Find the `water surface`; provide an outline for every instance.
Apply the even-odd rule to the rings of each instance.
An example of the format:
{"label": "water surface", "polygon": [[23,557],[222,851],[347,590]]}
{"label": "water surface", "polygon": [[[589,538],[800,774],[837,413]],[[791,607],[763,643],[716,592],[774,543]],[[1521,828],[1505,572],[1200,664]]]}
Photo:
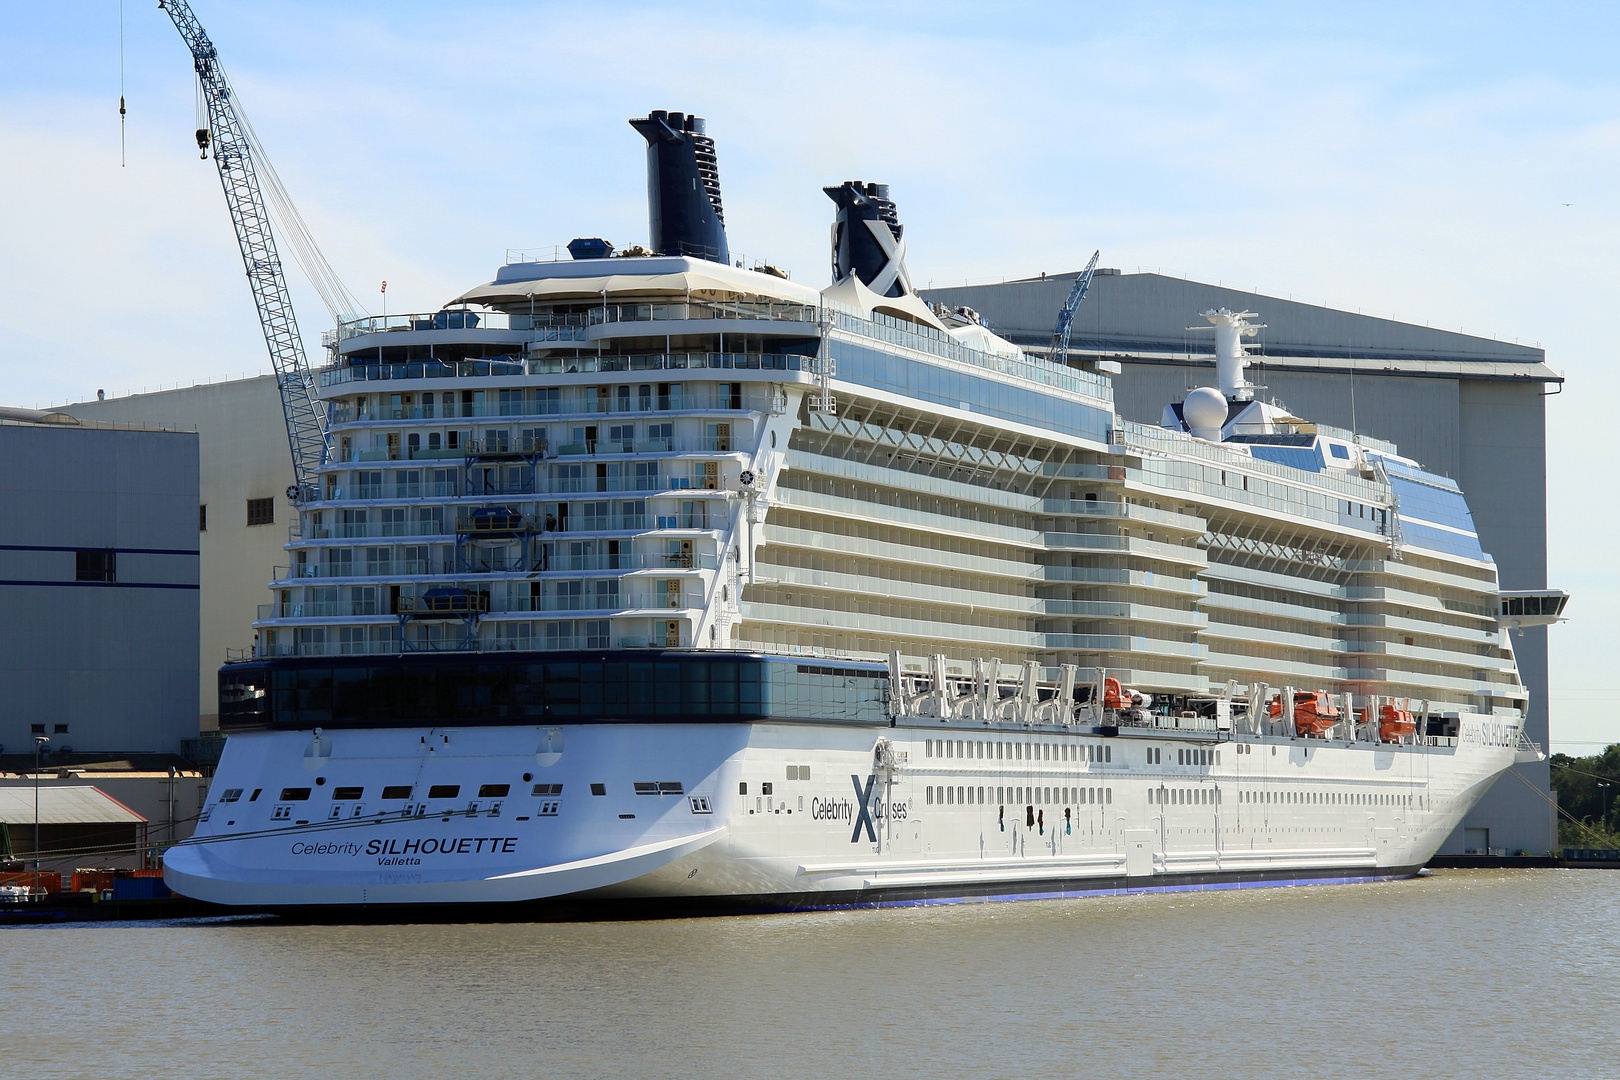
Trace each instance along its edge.
{"label": "water surface", "polygon": [[0,996],[7,1014],[7,1074],[22,1077],[220,1078],[611,1077],[1011,1077],[1278,1077],[1620,1077],[1620,871],[1447,871],[1410,882],[872,911],[617,923],[309,926],[266,921],[72,925],[0,930]]}

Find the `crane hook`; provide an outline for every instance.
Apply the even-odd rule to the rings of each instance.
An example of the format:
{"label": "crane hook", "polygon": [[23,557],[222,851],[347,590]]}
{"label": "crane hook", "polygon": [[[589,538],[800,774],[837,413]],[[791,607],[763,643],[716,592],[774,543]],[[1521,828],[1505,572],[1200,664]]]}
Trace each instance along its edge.
{"label": "crane hook", "polygon": [[208,128],[198,128],[195,133],[201,159],[206,159],[211,139],[211,134]]}

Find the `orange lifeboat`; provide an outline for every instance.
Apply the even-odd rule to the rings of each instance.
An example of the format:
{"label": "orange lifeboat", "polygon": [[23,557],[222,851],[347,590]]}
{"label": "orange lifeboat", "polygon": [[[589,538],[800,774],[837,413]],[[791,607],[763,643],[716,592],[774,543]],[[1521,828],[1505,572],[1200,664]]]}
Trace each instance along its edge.
{"label": "orange lifeboat", "polygon": [[[1341,712],[1324,691],[1299,691],[1293,695],[1295,728],[1298,735],[1308,737],[1324,737],[1327,731],[1340,719]],[[1270,717],[1277,720],[1282,714],[1282,701],[1280,696],[1270,703]]]}
{"label": "orange lifeboat", "polygon": [[1103,687],[1103,706],[1105,710],[1118,711],[1137,709],[1145,709],[1152,704],[1152,697],[1130,688],[1122,688],[1118,680],[1112,677],[1105,677]]}
{"label": "orange lifeboat", "polygon": [[1412,713],[1404,709],[1397,709],[1393,703],[1386,702],[1381,711],[1379,731],[1381,741],[1392,742],[1415,733],[1417,725]]}

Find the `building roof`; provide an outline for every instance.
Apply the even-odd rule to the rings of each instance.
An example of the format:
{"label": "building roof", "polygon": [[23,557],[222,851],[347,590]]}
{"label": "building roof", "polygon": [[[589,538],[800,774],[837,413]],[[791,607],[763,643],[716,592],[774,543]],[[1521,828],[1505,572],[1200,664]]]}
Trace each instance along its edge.
{"label": "building roof", "polygon": [[[46,825],[99,824],[103,823],[138,824],[148,820],[93,786],[43,783],[38,788],[39,822]],[[35,822],[35,787],[31,784],[0,786],[0,821],[12,825]]]}
{"label": "building roof", "polygon": [[[1074,317],[1071,330],[1071,355],[1143,363],[1213,362],[1213,334],[1196,328],[1200,311],[1223,308],[1255,311],[1266,329],[1248,344],[1253,363],[1306,370],[1412,374],[1456,378],[1562,380],[1548,367],[1541,347],[1432,327],[1152,273],[1124,274],[1099,270]],[[1036,354],[1044,350],[1076,274],[1070,273],[1000,283],[923,290],[927,300],[974,308],[995,331]]]}

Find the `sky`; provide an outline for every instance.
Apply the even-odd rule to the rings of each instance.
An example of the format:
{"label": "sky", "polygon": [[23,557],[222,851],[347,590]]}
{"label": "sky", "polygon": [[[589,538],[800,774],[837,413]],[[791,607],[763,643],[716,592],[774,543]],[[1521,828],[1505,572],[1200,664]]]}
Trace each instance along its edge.
{"label": "sky", "polygon": [[[826,284],[829,206],[820,186],[856,178],[889,183],[907,228],[908,264],[918,286],[1070,272],[1100,247],[1105,265],[1155,270],[1541,346],[1568,384],[1548,401],[1550,584],[1572,592],[1567,623],[1550,631],[1554,748],[1577,754],[1620,739],[1620,629],[1600,613],[1620,605],[1615,425],[1580,422],[1591,401],[1620,402],[1620,377],[1610,359],[1620,228],[1619,4],[806,3],[374,3],[193,0],[240,102],[331,265],[370,311],[402,311],[430,310],[492,275],[509,250],[548,251],[576,236],[604,236],[621,247],[646,240],[644,143],[624,122],[657,107],[700,114],[715,138],[733,252],[779,265],[807,284]],[[214,168],[195,151],[196,96],[190,58],[167,16],[148,1],[68,0],[58,5],[10,5],[0,32],[0,404],[36,406],[237,376],[268,365]],[[316,293],[292,270],[293,297],[311,353],[330,320]]]}

